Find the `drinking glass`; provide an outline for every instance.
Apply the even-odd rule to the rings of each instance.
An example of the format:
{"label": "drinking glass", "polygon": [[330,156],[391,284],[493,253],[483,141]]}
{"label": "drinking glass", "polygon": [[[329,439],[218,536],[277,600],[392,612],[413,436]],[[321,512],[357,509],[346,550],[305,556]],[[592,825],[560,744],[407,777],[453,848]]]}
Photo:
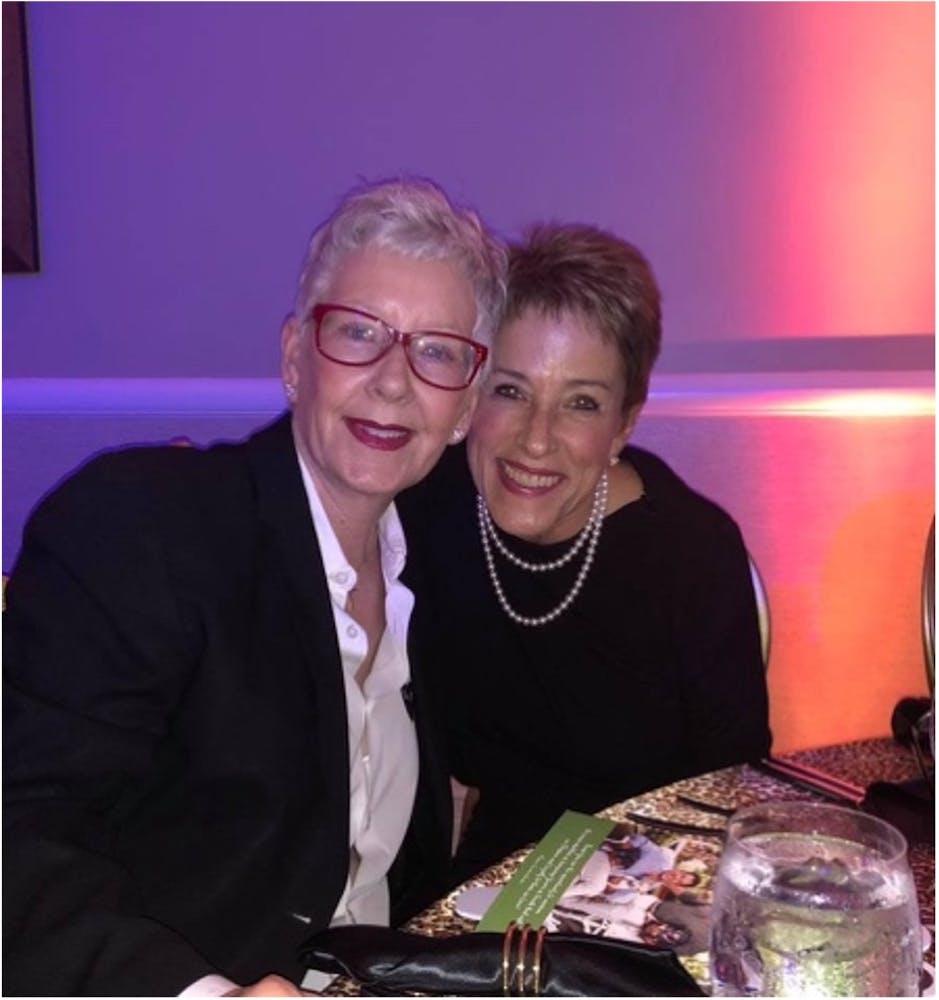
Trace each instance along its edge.
{"label": "drinking glass", "polygon": [[739,810],[731,817],[715,885],[709,954],[713,996],[918,996],[922,950],[918,906],[903,835],[890,824],[867,814],[834,806],[796,802],[769,802]]}

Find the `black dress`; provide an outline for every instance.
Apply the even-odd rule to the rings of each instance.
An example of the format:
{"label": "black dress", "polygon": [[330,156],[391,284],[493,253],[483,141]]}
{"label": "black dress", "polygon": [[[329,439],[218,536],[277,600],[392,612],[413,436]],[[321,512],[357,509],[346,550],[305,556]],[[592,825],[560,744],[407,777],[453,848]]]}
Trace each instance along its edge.
{"label": "black dress", "polygon": [[[437,710],[445,718],[452,774],[480,790],[481,798],[458,853],[454,878],[459,880],[543,835],[564,809],[593,812],[624,798],[687,776],[763,756],[769,749],[768,706],[755,603],[744,544],[735,522],[719,507],[692,491],[655,455],[631,446],[624,453],[644,481],[644,496],[607,516],[593,565],[576,600],[558,619],[541,627],[523,627],[510,620],[497,601],[483,559],[472,483],[462,449],[451,449],[430,478],[398,501],[408,531],[410,558],[420,559],[432,583],[432,593],[418,599],[414,622],[419,641],[426,644]],[[568,592],[582,562],[579,556],[560,570],[539,575],[521,571],[496,554],[498,572],[511,606],[530,617],[551,610]],[[540,547],[509,538],[509,547],[529,561],[546,561],[566,551],[570,543]]]}

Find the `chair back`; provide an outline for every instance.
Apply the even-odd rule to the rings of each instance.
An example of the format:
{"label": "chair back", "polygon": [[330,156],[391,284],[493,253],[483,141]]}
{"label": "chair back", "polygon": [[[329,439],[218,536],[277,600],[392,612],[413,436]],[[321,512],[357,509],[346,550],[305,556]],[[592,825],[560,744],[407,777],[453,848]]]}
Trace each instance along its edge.
{"label": "chair back", "polygon": [[930,693],[934,693],[934,661],[935,627],[935,517],[932,518],[925,549],[922,585],[922,619],[924,654],[927,677]]}
{"label": "chair back", "polygon": [[756,601],[762,655],[764,667],[768,666],[771,632],[768,598],[764,584],[755,562],[748,552],[749,566],[752,584]]}

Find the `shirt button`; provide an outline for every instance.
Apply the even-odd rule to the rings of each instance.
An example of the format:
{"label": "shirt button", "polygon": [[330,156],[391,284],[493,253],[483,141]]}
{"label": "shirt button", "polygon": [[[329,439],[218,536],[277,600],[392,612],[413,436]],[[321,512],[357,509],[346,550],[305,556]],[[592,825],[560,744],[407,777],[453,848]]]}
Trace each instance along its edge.
{"label": "shirt button", "polygon": [[357,627],[353,625],[349,625],[346,631],[348,636],[353,638],[358,635],[358,631]]}
{"label": "shirt button", "polygon": [[335,580],[340,584],[345,584],[348,579],[348,572],[344,571],[341,571],[335,574]]}

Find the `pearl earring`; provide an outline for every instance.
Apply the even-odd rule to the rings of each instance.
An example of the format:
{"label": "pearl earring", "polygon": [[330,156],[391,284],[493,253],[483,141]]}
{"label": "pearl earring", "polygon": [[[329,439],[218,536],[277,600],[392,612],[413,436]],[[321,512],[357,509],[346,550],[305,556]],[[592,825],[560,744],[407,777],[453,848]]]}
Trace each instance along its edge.
{"label": "pearl earring", "polygon": [[296,397],[296,388],[293,384],[289,383],[285,383],[284,386],[285,396],[289,402],[293,402]]}
{"label": "pearl earring", "polygon": [[611,468],[618,463],[619,459],[619,455],[612,455],[609,464]]}
{"label": "pearl earring", "polygon": [[451,434],[449,439],[451,444],[455,445],[460,443],[463,439],[465,435],[465,431],[457,427]]}

